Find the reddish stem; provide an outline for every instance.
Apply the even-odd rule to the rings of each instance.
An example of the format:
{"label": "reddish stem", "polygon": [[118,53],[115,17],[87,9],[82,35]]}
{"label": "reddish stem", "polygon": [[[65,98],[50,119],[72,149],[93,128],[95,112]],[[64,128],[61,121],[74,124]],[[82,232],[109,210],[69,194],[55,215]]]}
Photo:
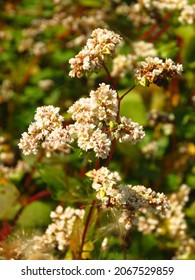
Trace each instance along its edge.
{"label": "reddish stem", "polygon": [[111,148],[110,153],[105,166],[108,167],[112,159],[114,152],[116,144],[116,140],[115,138],[112,142],[112,144]]}
{"label": "reddish stem", "polygon": [[10,232],[12,228],[8,223],[7,220],[4,219],[2,222],[2,229],[0,233],[0,241],[5,240],[3,239],[7,239],[6,238]]}
{"label": "reddish stem", "polygon": [[84,166],[80,169],[79,176],[80,179],[83,178],[84,174],[85,175],[87,169],[87,165]]}
{"label": "reddish stem", "polygon": [[[149,30],[144,33],[140,38],[140,40],[145,40],[149,38],[155,30],[156,29],[158,29],[159,25],[155,23],[155,24],[152,25]],[[172,14],[168,13],[162,18],[163,22],[165,22],[171,15]]]}
{"label": "reddish stem", "polygon": [[46,190],[45,190],[43,191],[42,191],[34,195],[28,199],[26,203],[29,204],[42,198],[50,195],[51,194],[50,191]]}
{"label": "reddish stem", "polygon": [[85,243],[85,239],[87,235],[88,230],[90,225],[90,222],[92,215],[94,209],[96,204],[96,200],[93,200],[91,205],[90,208],[87,218],[85,225],[84,231],[83,232],[81,244],[79,253],[78,258],[79,259],[81,260],[82,259],[82,255],[83,249]]}
{"label": "reddish stem", "polygon": [[157,39],[169,28],[170,24],[168,23],[167,23],[158,31],[160,32],[158,32],[151,38],[150,38],[149,42],[153,43],[156,39]]}
{"label": "reddish stem", "polygon": [[114,90],[115,89],[116,91],[116,87],[117,88],[115,83],[112,77],[111,76],[109,71],[107,67],[103,61],[103,66],[108,76]]}

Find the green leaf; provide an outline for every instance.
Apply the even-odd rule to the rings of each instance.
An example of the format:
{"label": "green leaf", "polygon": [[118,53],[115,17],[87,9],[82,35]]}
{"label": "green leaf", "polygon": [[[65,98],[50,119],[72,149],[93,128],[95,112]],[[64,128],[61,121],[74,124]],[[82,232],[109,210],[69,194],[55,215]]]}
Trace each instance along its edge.
{"label": "green leaf", "polygon": [[169,190],[173,191],[177,191],[182,182],[182,179],[180,175],[172,173],[169,173],[167,176],[167,185],[169,189]]}
{"label": "green leaf", "polygon": [[84,6],[89,7],[93,7],[96,8],[94,7],[98,8],[102,7],[103,4],[102,1],[98,0],[79,0],[79,3]]}
{"label": "green leaf", "polygon": [[65,177],[63,172],[62,167],[58,166],[46,166],[42,165],[39,169],[40,174],[42,179],[47,185],[48,187],[51,192],[53,198],[57,200],[62,200],[66,198],[67,194],[67,190],[65,182]]}
{"label": "green leaf", "polygon": [[[1,184],[0,187],[0,219],[4,218],[4,217],[8,218],[14,207],[18,204],[17,200],[19,196],[19,192],[17,189],[14,185],[10,183],[5,183],[7,184]],[[18,210],[18,207],[17,208]]]}
{"label": "green leaf", "polygon": [[186,181],[187,185],[194,189],[195,189],[195,174],[189,174],[187,177]]}
{"label": "green leaf", "polygon": [[22,227],[25,228],[34,227],[32,228],[41,227],[47,226],[50,221],[50,217],[51,207],[48,203],[45,203],[40,201],[36,201],[26,206],[19,217],[17,221],[17,225]]}

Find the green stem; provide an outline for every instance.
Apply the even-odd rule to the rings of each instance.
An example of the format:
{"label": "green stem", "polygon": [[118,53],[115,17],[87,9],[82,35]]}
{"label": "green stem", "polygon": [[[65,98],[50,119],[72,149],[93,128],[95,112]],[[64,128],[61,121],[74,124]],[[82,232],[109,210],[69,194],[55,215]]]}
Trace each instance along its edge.
{"label": "green stem", "polygon": [[120,102],[121,102],[122,99],[131,91],[136,87],[135,83],[132,87],[119,98]]}

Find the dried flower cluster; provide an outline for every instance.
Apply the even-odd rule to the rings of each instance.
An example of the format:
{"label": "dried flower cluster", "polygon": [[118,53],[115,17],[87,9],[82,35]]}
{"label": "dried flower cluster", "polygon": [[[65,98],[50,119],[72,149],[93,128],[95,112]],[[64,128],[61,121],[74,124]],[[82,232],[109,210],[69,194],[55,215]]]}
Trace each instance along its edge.
{"label": "dried flower cluster", "polygon": [[164,80],[171,78],[173,78],[179,75],[180,75],[183,70],[183,68],[181,64],[176,64],[170,59],[165,59],[165,61],[162,60],[157,57],[151,58],[153,57],[149,57],[143,62],[141,62],[141,67],[136,69],[135,70],[135,77],[140,84],[144,86],[148,86],[152,83],[156,84],[156,85],[160,86],[162,85]]}
{"label": "dried flower cluster", "polygon": [[102,68],[104,59],[108,56],[112,55],[115,53],[115,49],[122,39],[118,34],[116,34],[112,31],[110,31],[106,29],[102,29],[98,28],[93,31],[90,38],[87,40],[86,44],[82,50],[74,57],[76,58],[71,58],[69,61],[72,70],[71,70],[69,74],[72,78],[73,77],[77,76],[79,78],[83,76],[85,72],[91,73],[92,72],[96,72]]}
{"label": "dried flower cluster", "polygon": [[45,233],[42,237],[43,242],[46,244],[50,244],[54,247],[55,247],[60,251],[62,251],[69,246],[69,243],[73,228],[75,224],[78,219],[82,221],[83,220],[85,211],[82,209],[83,210],[78,209],[74,209],[70,207],[67,207],[64,211],[61,206],[58,206],[55,211],[52,211],[50,216],[51,216],[53,222],[49,225]]}
{"label": "dried flower cluster", "polygon": [[46,246],[42,239],[42,235],[37,235],[37,232],[31,236],[27,236],[23,233],[18,233],[9,240],[10,239],[6,240],[0,242],[0,260],[54,260],[53,248],[52,247],[50,243]]}
{"label": "dried flower cluster", "polygon": [[69,147],[66,143],[71,143],[72,140],[66,129],[62,127],[63,117],[59,115],[59,107],[48,106],[38,107],[34,118],[35,122],[31,123],[28,129],[28,133],[24,132],[21,139],[19,144],[19,148],[22,149],[24,154],[27,155],[31,153],[36,154],[41,143],[43,148],[47,150],[48,155],[53,151],[69,151]]}
{"label": "dried flower cluster", "polygon": [[118,173],[109,171],[106,167],[103,167],[98,170],[92,170],[87,173],[87,176],[93,180],[92,187],[97,191],[96,197],[101,200],[104,206],[113,208],[114,207],[121,209],[123,211],[119,222],[124,224],[127,230],[131,229],[133,224],[135,224],[137,220],[135,215],[139,212],[146,211],[160,215],[165,215],[170,208],[170,206],[167,197],[162,193],[157,193],[151,189],[148,189],[143,186],[138,185],[136,186],[119,184],[121,179]]}

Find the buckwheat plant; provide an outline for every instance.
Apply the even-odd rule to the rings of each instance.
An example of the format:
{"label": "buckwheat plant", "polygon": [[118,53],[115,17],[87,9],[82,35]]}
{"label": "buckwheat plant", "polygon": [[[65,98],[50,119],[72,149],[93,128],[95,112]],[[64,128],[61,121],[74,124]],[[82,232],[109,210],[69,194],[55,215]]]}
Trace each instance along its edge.
{"label": "buckwheat plant", "polygon": [[[141,215],[145,214],[166,217],[171,210],[169,199],[162,193],[153,190],[142,185],[135,185],[123,183],[118,171],[111,171],[109,167],[113,157],[116,143],[129,142],[133,144],[143,140],[145,135],[143,127],[129,118],[121,115],[120,106],[123,98],[137,86],[149,86],[153,83],[161,87],[165,80],[181,75],[183,65],[174,63],[170,58],[162,59],[156,57],[157,54],[151,43],[135,42],[133,56],[129,55],[127,58],[118,56],[111,73],[107,64],[115,54],[116,48],[122,40],[121,36],[109,30],[99,28],[94,30],[81,51],[73,58],[69,60],[71,70],[68,75],[79,78],[104,70],[110,83],[101,82],[96,89],[91,90],[88,97],[82,97],[69,107],[67,113],[70,114],[72,120],[67,124],[59,112],[61,108],[56,108],[51,105],[37,108],[34,120],[30,125],[27,132],[23,132],[19,145],[25,155],[37,154],[40,148],[47,157],[56,152],[63,154],[74,153],[75,148],[80,149],[82,155],[88,155],[89,161],[84,170],[88,184],[92,186],[89,207],[85,206],[87,210],[77,209],[67,206],[64,211],[62,206],[58,206],[55,212],[50,213],[53,221],[48,227],[42,238],[45,245],[51,244],[61,252],[67,252],[71,250],[73,258],[84,258],[84,253],[93,251],[92,229],[99,225],[99,213],[111,211],[116,214],[116,223],[124,229],[122,234],[127,235],[129,231],[141,223]],[[124,75],[124,70],[132,71],[136,61],[135,82],[125,93],[119,95],[115,81],[112,77],[119,77]],[[141,57],[145,60],[139,65],[136,60]],[[76,234],[78,238],[75,245],[72,236]],[[157,220],[150,218],[154,220],[152,229],[156,226]],[[75,222],[79,232],[75,233]],[[117,69],[117,62],[121,63]],[[108,236],[104,235],[102,241]],[[83,179],[83,174],[81,174],[80,179]]]}

